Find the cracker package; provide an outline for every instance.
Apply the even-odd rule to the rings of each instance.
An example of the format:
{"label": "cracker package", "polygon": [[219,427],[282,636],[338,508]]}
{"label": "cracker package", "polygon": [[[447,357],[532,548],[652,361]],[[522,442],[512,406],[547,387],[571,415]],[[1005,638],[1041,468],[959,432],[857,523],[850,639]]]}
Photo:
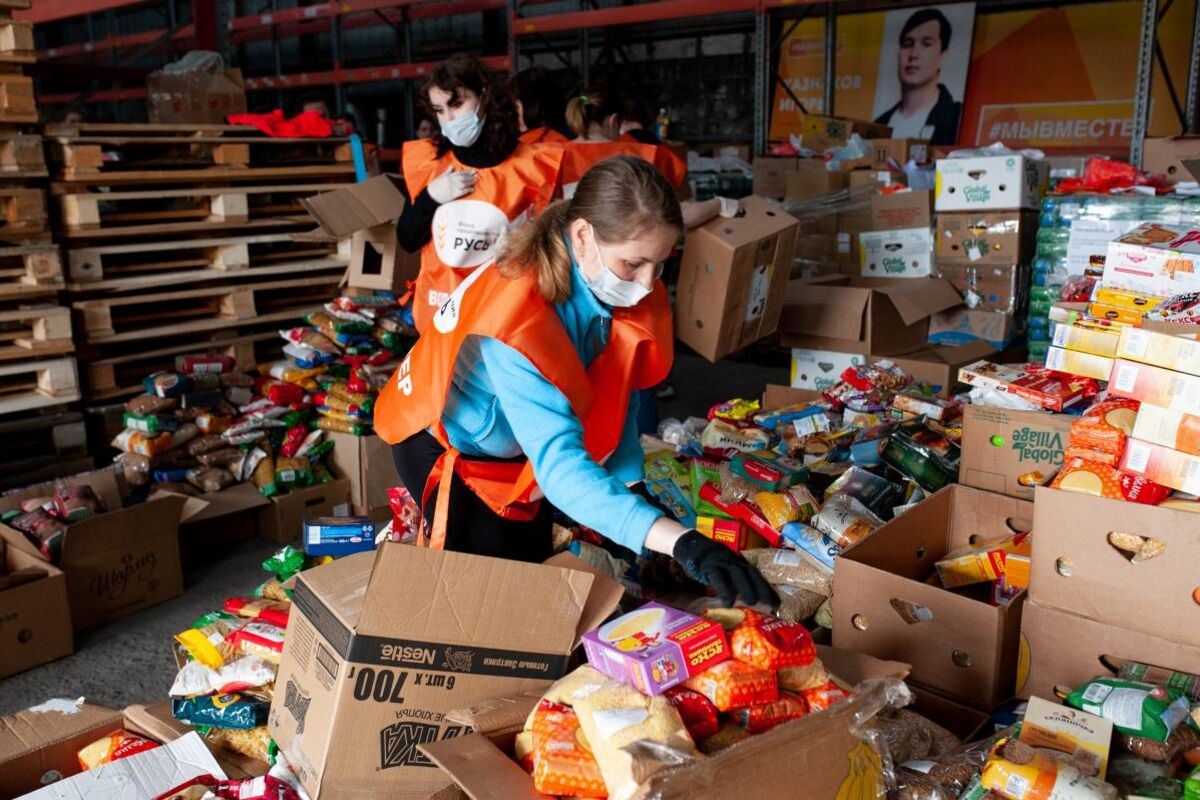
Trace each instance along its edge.
{"label": "cracker package", "polygon": [[1171,494],[1170,489],[1140,476],[1136,476],[1102,463],[1074,457],[1066,464],[1050,484],[1052,488],[1156,506]]}
{"label": "cracker package", "polygon": [[736,660],[729,660],[710,668],[686,681],[686,686],[705,696],[721,711],[725,711],[773,702],[778,698],[777,680],[773,672]]}
{"label": "cracker package", "polygon": [[535,789],[544,794],[573,797],[605,797],[607,792],[600,768],[580,727],[577,715],[572,709],[543,699],[534,710],[531,723],[532,747],[532,773]]}

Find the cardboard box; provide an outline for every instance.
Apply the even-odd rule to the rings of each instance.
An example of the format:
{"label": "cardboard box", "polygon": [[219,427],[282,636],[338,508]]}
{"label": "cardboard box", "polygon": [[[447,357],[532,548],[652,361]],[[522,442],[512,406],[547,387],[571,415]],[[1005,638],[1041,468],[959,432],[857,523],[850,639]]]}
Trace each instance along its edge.
{"label": "cardboard box", "polygon": [[753,190],[755,195],[763,197],[783,198],[787,191],[787,182],[786,175],[797,170],[800,160],[796,157],[776,157],[763,156],[755,158],[752,163],[753,177]]}
{"label": "cardboard box", "polygon": [[[638,794],[668,800],[725,797],[792,797],[797,786],[804,786],[804,798],[874,797],[885,792],[876,757],[865,755],[873,752],[850,732],[856,714],[880,702],[879,694],[867,694],[825,711],[783,724],[691,765],[662,771],[650,777]],[[467,736],[422,745],[420,749],[471,798],[537,798],[531,778],[512,757],[513,738],[538,700],[538,696],[517,696],[454,712],[452,718],[475,731]],[[817,645],[818,655],[830,672],[851,687],[870,678],[904,677],[906,666]],[[920,707],[935,713],[945,708],[929,696]]]}
{"label": "cardboard box", "polygon": [[839,557],[833,601],[834,616],[833,639],[835,646],[912,664],[911,681],[981,710],[989,710],[1010,697],[1016,670],[1022,594],[1001,608],[990,604],[990,593],[951,592],[937,585],[934,564],[952,550],[1031,528],[1033,510],[1032,503],[952,484],[885,525]]}
{"label": "cardboard box", "polygon": [[963,307],[958,309],[933,314],[930,318],[928,341],[933,344],[946,345],[957,345],[976,340],[983,340],[998,350],[1003,350],[1014,341],[1019,331],[1018,321],[1013,315],[986,309],[970,309]]}
{"label": "cardboard box", "polygon": [[1024,604],[1020,648],[1020,666],[1017,677],[1016,692],[1021,699],[1032,696],[1053,697],[1056,689],[1072,690],[1098,675],[1115,676],[1126,659],[1167,669],[1194,673],[1200,660],[1200,648],[1174,637],[1164,638],[1092,619],[1046,605],[1041,601],[1031,598]]}
{"label": "cardboard box", "polygon": [[[1052,323],[1051,341],[1054,346],[1074,351],[1114,358],[1118,356],[1119,341],[1122,330],[1138,330],[1130,328],[1092,326],[1088,324],[1069,324]],[[1200,346],[1196,354],[1200,359]]]}
{"label": "cardboard box", "polygon": [[1200,495],[1200,456],[1182,452],[1161,445],[1130,439],[1121,463],[1121,469],[1131,474],[1141,476],[1156,483],[1191,495]]}
{"label": "cardboard box", "polygon": [[1153,295],[1164,296],[1200,291],[1200,231],[1185,227],[1150,222],[1110,242],[1104,267],[1103,284],[1108,289],[1121,289]]}
{"label": "cardboard box", "polygon": [[355,515],[375,517],[376,513],[389,510],[387,488],[402,486],[391,452],[391,446],[375,435],[361,436],[327,431],[326,436],[334,442],[330,463],[336,474],[345,476],[349,482],[351,512]]}
{"label": "cardboard box", "polygon": [[1020,265],[950,264],[938,260],[934,275],[949,281],[965,298],[972,294],[977,300],[976,310],[987,310],[1014,315],[1026,306],[1025,300],[1028,292],[1028,269]]}
{"label": "cardboard box", "polygon": [[1185,161],[1200,158],[1200,136],[1192,135],[1183,135],[1174,137],[1148,137],[1143,140],[1142,170],[1152,173],[1161,173],[1176,181],[1185,181],[1192,180],[1193,176],[1183,163]]}
{"label": "cardboard box", "polygon": [[541,689],[566,672],[569,656],[584,632],[596,628],[616,606],[623,590],[615,581],[593,574],[578,558],[558,556],[543,566],[388,543],[375,552],[353,555],[301,574],[297,583],[288,636],[269,719],[270,731],[314,800],[338,798],[424,798],[448,783],[416,746],[467,734],[467,729],[444,719],[448,711],[492,698]]}
{"label": "cardboard box", "polygon": [[885,138],[891,135],[890,127],[880,124],[861,120],[813,114],[804,114],[800,124],[801,139],[803,146],[820,152],[832,147],[840,147],[847,144],[852,134],[856,133],[865,139]]}
{"label": "cardboard box", "polygon": [[800,404],[820,402],[822,398],[820,392],[773,384],[766,384],[761,401],[761,407],[765,410],[777,409]]}
{"label": "cardboard box", "polygon": [[[1115,627],[1147,633],[1200,647],[1200,628],[1193,624],[1198,610],[1192,596],[1198,584],[1191,566],[1196,562],[1197,515],[1188,512],[1039,487],[1036,498],[1031,596],[1041,605],[1080,614]],[[1107,539],[1112,531],[1157,539],[1165,548],[1159,555],[1132,562],[1128,553],[1113,546]]]}
{"label": "cardboard box", "polygon": [[867,364],[867,355],[795,348],[792,351],[790,381],[791,388],[821,392],[827,390],[840,381],[841,374],[848,368]]}
{"label": "cardboard box", "polygon": [[28,571],[30,575],[41,575],[32,580],[0,590],[0,679],[39,665],[73,653],[72,623],[69,610],[66,579],[62,571],[22,548],[7,545],[13,530],[0,530],[0,584],[9,576]]}
{"label": "cardboard box", "polygon": [[1048,166],[1045,161],[1029,159],[1016,154],[963,158],[946,158],[936,160],[936,211],[1012,210],[1019,209],[1037,210],[1048,185]]}
{"label": "cardboard box", "polygon": [[961,212],[957,213],[938,213],[937,218],[936,253],[939,262],[983,264],[1000,266],[1029,263],[1035,253],[1038,216],[1036,212],[1007,211],[988,213]]}
{"label": "cardboard box", "polygon": [[871,229],[877,231],[922,228],[928,229],[932,222],[932,192],[926,188],[871,195],[869,204]]}
{"label": "cardboard box", "polygon": [[259,534],[280,543],[291,543],[301,536],[304,519],[321,516],[348,516],[350,512],[350,481],[343,477],[332,482],[293,490],[285,494],[269,498],[269,504],[257,509],[257,525]]}
{"label": "cardboard box", "polygon": [[76,752],[98,738],[122,728],[122,712],[89,703],[58,699],[0,718],[0,797],[17,797],[81,772]]}
{"label": "cardboard box", "polygon": [[717,218],[689,232],[683,253],[676,295],[675,321],[677,337],[703,356],[714,362],[776,332],[793,261],[797,220],[759,196],[742,199],[745,215],[734,219]]}
{"label": "cardboard box", "polygon": [[[125,730],[164,743],[171,742],[192,732],[193,728],[190,724],[175,719],[172,713],[172,700],[166,699],[147,705],[129,705],[123,710]],[[210,751],[222,770],[232,779],[262,776],[270,769],[269,764],[206,741]]]}
{"label": "cardboard box", "polygon": [[1142,404],[1139,408],[1132,434],[1132,438],[1177,450],[1183,453],[1200,456],[1200,416],[1184,413],[1180,411],[1161,408],[1150,404]]}
{"label": "cardboard box", "polygon": [[847,184],[845,173],[829,170],[824,159],[801,159],[796,162],[793,170],[784,173],[785,192],[784,197],[788,200],[799,201],[828,194],[845,188]]}
{"label": "cardboard box", "polygon": [[1200,408],[1200,376],[1194,376],[1154,366],[1117,358],[1114,364],[1108,389],[1110,396],[1125,397],[1169,409],[1190,412]]}
{"label": "cardboard box", "polygon": [[256,538],[258,534],[258,514],[261,509],[269,509],[272,503],[251,483],[240,483],[219,492],[202,494],[199,500],[204,502],[203,509],[189,515],[179,527],[178,537],[180,558],[185,569],[189,570],[212,563],[226,554],[229,549]]}
{"label": "cardboard box", "polygon": [[838,241],[837,234],[808,234],[801,232],[797,234],[794,255],[794,261],[800,261],[813,262],[819,266],[835,265],[838,257]]}
{"label": "cardboard box", "polygon": [[176,74],[157,72],[147,75],[147,109],[150,123],[185,124],[224,124],[227,116],[245,113],[247,109],[243,77],[239,69],[231,69],[222,74],[215,74],[199,70]]}
{"label": "cardboard box", "polygon": [[884,278],[924,278],[932,275],[932,234],[928,226],[910,229],[875,231],[862,233],[859,238],[860,248],[860,269],[863,277]]}
{"label": "cardboard box", "polygon": [[947,347],[928,347],[919,351],[898,356],[881,356],[872,354],[867,357],[870,364],[883,360],[891,361],[917,380],[928,384],[938,396],[947,397],[958,382],[959,369],[997,352],[989,343],[976,340],[962,345]]}
{"label": "cardboard box", "polygon": [[848,172],[848,184],[850,188],[867,187],[873,187],[878,190],[898,184],[905,184],[907,180],[905,173],[887,169],[853,169]]}
{"label": "cardboard box", "polygon": [[920,279],[892,281],[836,276],[791,281],[788,285],[779,326],[784,346],[842,352],[887,355],[927,349],[928,320],[931,314],[959,305],[961,298],[949,283],[935,279]]}
{"label": "cardboard box", "polygon": [[871,149],[872,167],[876,169],[891,169],[895,167],[903,167],[911,160],[919,164],[925,163],[930,159],[929,140],[918,139],[876,138],[867,142]]}
{"label": "cardboard box", "polygon": [[1064,452],[1069,443],[1071,416],[1034,411],[1023,411],[968,404],[964,410],[960,471],[960,482],[964,485],[1027,500],[1033,500],[1035,486],[1056,472],[1064,463]]}
{"label": "cardboard box", "polygon": [[[205,504],[176,495],[162,495],[136,506],[122,508],[123,489],[114,470],[100,470],[63,479],[70,483],[90,486],[111,511],[71,524],[63,540],[59,567],[65,575],[72,621],[76,632],[87,630],[183,594],[179,539],[180,521],[203,509]],[[26,488],[0,497],[0,512],[18,506],[23,499],[54,494],[55,481]],[[41,559],[41,553],[22,533],[0,523],[9,546]]]}
{"label": "cardboard box", "polygon": [[1115,359],[1051,346],[1047,350],[1045,361],[1047,368],[1056,371],[1079,376],[1092,378],[1099,381],[1108,381]]}

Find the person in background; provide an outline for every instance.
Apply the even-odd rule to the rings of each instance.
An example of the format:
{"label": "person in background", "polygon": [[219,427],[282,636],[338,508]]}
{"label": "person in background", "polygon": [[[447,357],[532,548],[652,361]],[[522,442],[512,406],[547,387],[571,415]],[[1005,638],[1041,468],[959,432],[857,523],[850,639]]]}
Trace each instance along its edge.
{"label": "person in background", "polygon": [[415,288],[413,315],[418,332],[424,332],[435,311],[474,269],[493,259],[508,232],[551,201],[562,157],[562,149],[522,144],[518,140],[516,109],[506,82],[474,56],[455,55],[433,70],[420,90],[421,107],[439,126],[430,138],[406,141],[403,146],[401,164],[408,202],[397,224],[398,241],[409,252],[421,252],[421,266]]}
{"label": "person in background", "polygon": [[918,11],[908,18],[900,32],[898,58],[898,75],[901,91],[901,101],[874,121],[891,127],[893,138],[921,138],[930,140],[932,145],[952,145],[956,143],[962,103],[955,101],[947,87],[940,82],[942,62],[951,40],[952,28],[944,14],[936,8],[926,8]]}
{"label": "person in background", "polygon": [[661,138],[653,131],[653,122],[647,109],[640,99],[630,93],[623,93],[620,97],[619,131],[621,140],[632,141],[655,145],[662,144]]}
{"label": "person in background", "polygon": [[76,108],[72,108],[63,114],[61,121],[65,124],[78,124],[84,122],[85,120],[82,110]]}
{"label": "person in background", "polygon": [[657,383],[669,371],[673,356],[672,319],[661,271],[684,226],[673,189],[653,166],[637,157],[619,156],[596,165],[582,178],[572,199],[555,203],[510,237],[499,260],[480,268],[460,285],[384,387],[375,407],[375,430],[390,445],[401,481],[420,504],[431,547],[538,563],[553,554],[551,504],[576,521],[638,553],[644,548],[673,556],[694,579],[714,587],[727,605],[737,596],[749,604],[776,600],[761,575],[736,552],[680,525],[627,487],[643,479],[641,447],[634,426],[638,389]]}
{"label": "person in background", "polygon": [[517,73],[512,77],[510,84],[516,103],[521,141],[530,144],[549,142],[565,142],[569,139],[557,130],[564,126],[561,93],[553,83],[545,67],[536,66]]}
{"label": "person in background", "polygon": [[418,122],[415,131],[417,139],[431,139],[435,130],[435,126],[432,120],[426,116],[422,116]]}

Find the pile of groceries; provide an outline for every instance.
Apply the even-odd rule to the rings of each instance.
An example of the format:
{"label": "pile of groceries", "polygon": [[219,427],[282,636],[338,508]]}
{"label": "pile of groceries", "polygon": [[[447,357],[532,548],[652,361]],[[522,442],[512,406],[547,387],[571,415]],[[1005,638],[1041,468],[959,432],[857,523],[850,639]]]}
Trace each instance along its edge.
{"label": "pile of groceries", "polygon": [[307,325],[280,331],[285,358],[258,366],[256,375],[239,369],[230,355],[184,355],[176,358],[175,371],[154,373],[144,378],[144,392],[125,403],[122,430],[111,442],[129,485],[153,493],[164,491],[190,495],[219,491],[239,482],[252,482],[266,497],[333,479],[325,462],[334,445],[325,433],[372,435],[374,399],[414,337],[392,293],[342,295],[306,317]]}

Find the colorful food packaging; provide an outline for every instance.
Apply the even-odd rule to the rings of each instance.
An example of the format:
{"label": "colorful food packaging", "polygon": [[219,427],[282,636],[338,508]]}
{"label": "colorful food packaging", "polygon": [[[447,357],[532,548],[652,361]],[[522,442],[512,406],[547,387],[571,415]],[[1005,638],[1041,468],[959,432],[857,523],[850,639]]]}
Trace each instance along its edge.
{"label": "colorful food packaging", "polygon": [[981,787],[1010,800],[1118,800],[1117,790],[1097,778],[1085,776],[1071,764],[1059,761],[1044,752],[1016,740],[1001,739],[989,755],[982,771]]}
{"label": "colorful food packaging", "polygon": [[806,716],[808,712],[807,705],[801,697],[785,692],[780,692],[778,699],[772,702],[735,710],[733,714],[734,720],[751,734],[763,733],[783,723]]}
{"label": "colorful food packaging", "polygon": [[1131,434],[1137,440],[1169,448],[1189,455],[1200,456],[1200,416],[1185,413],[1181,411],[1162,408],[1144,403],[1139,410]]}
{"label": "colorful food packaging", "polygon": [[222,612],[215,612],[203,616],[197,620],[192,627],[176,635],[175,638],[191,658],[212,669],[220,669],[233,654],[233,646],[229,641],[229,636],[243,623],[238,617]]}
{"label": "colorful food packaging", "polygon": [[224,610],[228,613],[241,617],[250,619],[259,618],[285,629],[289,620],[290,603],[282,603],[258,598],[227,597],[224,603]]}
{"label": "colorful food packaging", "polygon": [[131,412],[125,412],[123,416],[123,424],[125,428],[151,433],[168,432],[177,430],[179,423],[178,419],[171,416],[155,415],[149,414],[145,415],[135,414]]}
{"label": "colorful food packaging", "polygon": [[146,393],[162,398],[176,398],[190,391],[192,387],[192,381],[188,376],[169,372],[155,372],[145,377],[143,383]]}
{"label": "colorful food packaging", "polygon": [[707,482],[720,486],[720,466],[719,462],[697,458],[690,461],[690,477],[691,505],[696,515],[731,519],[732,517],[710,502],[705,500],[701,496],[701,489]]}
{"label": "colorful food packaging", "polygon": [[100,738],[78,751],[77,756],[81,769],[86,770],[161,746],[158,743],[124,731],[116,731]]}
{"label": "colorful food packaging", "polygon": [[813,713],[826,710],[836,703],[849,698],[850,694],[831,680],[824,685],[804,690],[800,694],[809,708],[810,713]]}
{"label": "colorful food packaging", "polygon": [[1053,346],[1077,352],[1086,353],[1109,358],[1117,358],[1119,341],[1122,328],[1110,325],[1101,325],[1080,321],[1073,324],[1055,324],[1052,339]]}
{"label": "colorful food packaging", "polygon": [[767,543],[762,537],[750,530],[740,521],[721,518],[707,517],[696,517],[694,526],[695,530],[708,538],[723,544],[736,552],[740,552],[757,547],[765,547]]}
{"label": "colorful food packaging", "polygon": [[768,450],[772,444],[770,432],[754,426],[738,426],[719,419],[712,419],[701,434],[701,443],[704,448],[721,454],[731,455],[739,451],[750,452]]}
{"label": "colorful food packaging", "polygon": [[[836,557],[843,553],[843,547],[817,527],[802,523],[792,523],[783,527],[781,534],[784,539],[791,544],[810,562],[832,573]],[[868,524],[864,523],[863,531],[859,538],[868,534],[873,528]],[[835,523],[832,521],[827,521],[827,526]]]}
{"label": "colorful food packaging", "polygon": [[782,429],[787,426],[791,426],[797,420],[811,416],[824,416],[825,410],[822,406],[805,403],[772,410],[762,411],[754,415],[752,421],[758,426],[771,431],[782,433]]}
{"label": "colorful food packaging", "polygon": [[153,434],[131,429],[122,430],[112,441],[111,445],[116,449],[131,453],[135,453],[147,456],[153,456],[165,452],[174,446],[173,434],[165,432]]}
{"label": "colorful food packaging", "polygon": [[648,491],[666,507],[678,521],[686,527],[696,527],[696,512],[692,504],[690,470],[669,454],[659,454],[647,458],[644,463],[645,485]]}
{"label": "colorful food packaging", "polygon": [[1125,451],[1126,442],[1134,427],[1139,411],[1139,401],[1123,398],[1116,398],[1098,403],[1090,408],[1071,425],[1071,447],[1083,448],[1118,457]]}
{"label": "colorful food packaging", "polygon": [[745,422],[756,414],[759,410],[761,405],[759,400],[736,398],[717,404],[709,409],[708,416],[709,421],[716,418],[731,422]]}
{"label": "colorful food packaging", "polygon": [[1101,320],[1110,321],[1117,325],[1139,327],[1144,323],[1145,315],[1142,311],[1099,302],[1088,303],[1087,310],[1088,316]]}
{"label": "colorful food packaging", "polygon": [[923,416],[929,419],[946,422],[961,416],[962,410],[962,402],[923,394],[913,390],[897,393],[892,400],[892,408],[908,414]]}
{"label": "colorful food packaging", "polygon": [[1169,496],[1171,489],[1147,478],[1093,461],[1077,458],[1068,462],[1050,484],[1050,488],[1059,489],[1149,505],[1156,505]]}
{"label": "colorful food packaging", "polygon": [[812,663],[816,656],[814,644],[810,633],[804,626],[764,615],[749,609],[739,609],[743,614],[742,620],[729,636],[729,652],[734,658],[765,670],[773,670],[787,666],[805,666]]}
{"label": "colorful food packaging", "polygon": [[175,362],[175,368],[179,372],[191,375],[202,373],[223,373],[233,371],[237,365],[235,359],[226,355],[201,355],[194,354],[177,356]]}
{"label": "colorful food packaging", "polygon": [[229,641],[241,654],[257,656],[275,665],[280,663],[286,632],[285,628],[266,621],[260,618],[252,621],[235,630],[229,637]]}
{"label": "colorful food packaging", "polygon": [[1019,533],[987,543],[957,549],[950,552],[934,565],[944,588],[951,589],[972,584],[998,580],[1005,574],[1007,554],[1021,546],[1028,537],[1029,533]]}
{"label": "colorful food packaging", "polygon": [[1117,358],[1139,362],[1195,376],[1200,376],[1200,342],[1193,336],[1175,335],[1135,328],[1125,328],[1120,331],[1116,354]]}
{"label": "colorful food packaging", "polygon": [[1108,381],[1115,360],[1108,357],[1078,352],[1050,346],[1047,351],[1045,362],[1047,368],[1054,371],[1090,378],[1100,381]]}
{"label": "colorful food packaging", "polygon": [[998,365],[983,360],[960,369],[959,380],[967,385],[988,389],[1018,397],[1048,410],[1061,412],[1093,396],[1098,388],[1093,380],[1047,370],[1044,365],[1033,363],[1022,365]]}
{"label": "colorful food packaging", "polygon": [[338,517],[328,516],[304,520],[303,540],[305,552],[310,556],[320,556],[325,555],[337,557],[375,549],[376,528],[368,517]]}
{"label": "colorful food packaging", "polygon": [[1115,363],[1108,389],[1110,396],[1127,397],[1148,404],[1188,413],[1200,408],[1200,377],[1185,374],[1162,368],[1119,358]]}
{"label": "colorful food packaging", "polygon": [[728,660],[715,665],[688,679],[685,685],[705,696],[721,711],[725,712],[741,708],[773,702],[778,699],[778,688],[775,674],[769,670],[759,668],[738,660]]}
{"label": "colorful food packaging", "polygon": [[730,466],[734,473],[769,491],[781,491],[802,482],[807,475],[808,470],[800,461],[784,456],[772,459],[755,454],[739,453],[731,459]]}
{"label": "colorful food packaging", "polygon": [[1115,678],[1098,677],[1078,687],[1067,696],[1066,703],[1071,706],[1110,720],[1121,733],[1131,736],[1147,738],[1159,742],[1165,742],[1177,726],[1189,716],[1189,700],[1180,689]]}
{"label": "colorful food packaging", "polygon": [[677,686],[666,691],[665,696],[678,712],[693,740],[698,741],[716,734],[720,727],[720,722],[717,708],[702,694],[682,686]]}
{"label": "colorful food packaging", "polygon": [[172,713],[175,718],[193,725],[205,725],[228,729],[247,730],[266,724],[270,703],[235,693],[220,695],[209,695],[172,700]]}
{"label": "colorful food packaging", "polygon": [[[241,754],[257,761],[269,764],[276,758],[278,751],[266,725],[261,725],[247,730],[216,728],[210,728],[204,737],[207,742],[223,749]],[[237,793],[230,795],[235,800],[253,800],[257,798],[264,800],[286,800],[290,795],[284,790],[288,787],[279,783],[270,783],[275,777],[268,775],[261,778],[229,783],[239,787]],[[262,790],[262,794],[254,794]]]}
{"label": "colorful food packaging", "polygon": [[169,692],[171,697],[186,697],[204,694],[219,694],[234,693],[262,687],[275,682],[276,670],[274,665],[256,656],[241,656],[225,664],[220,669],[213,669],[195,660],[189,661],[179,670]]}
{"label": "colorful food packaging", "polygon": [[748,500],[742,500],[735,503],[726,503],[722,501],[718,487],[712,483],[706,483],[700,487],[699,495],[702,501],[718,510],[722,514],[741,521],[747,524],[751,530],[762,537],[773,546],[777,546],[781,540],[781,534],[767,520],[756,506]]}
{"label": "colorful food packaging", "polygon": [[39,508],[16,517],[8,523],[15,529],[24,533],[31,542],[38,547],[40,553],[52,564],[58,564],[61,558],[62,543],[67,530],[67,523],[52,516]]}
{"label": "colorful food packaging", "polygon": [[815,689],[821,689],[831,682],[829,677],[820,659],[815,659],[807,665],[781,667],[777,672],[778,687],[782,690],[794,693],[800,693]]}
{"label": "colorful food packaging", "polygon": [[789,586],[810,591],[829,597],[832,593],[833,568],[815,564],[800,552],[789,548],[764,548],[749,551],[744,555],[759,571],[768,582],[775,586]]}
{"label": "colorful food packaging", "polygon": [[571,797],[607,797],[607,792],[599,765],[586,741],[575,712],[570,708],[542,699],[531,716],[532,750],[532,773],[535,790],[544,794]]}
{"label": "colorful food packaging", "polygon": [[630,684],[645,694],[660,694],[708,668],[729,658],[729,648],[723,628],[718,624],[652,601],[583,635],[583,646],[590,665],[610,677]]}
{"label": "colorful food packaging", "polygon": [[824,534],[835,544],[844,550],[853,546],[873,532],[882,523],[877,519],[873,519],[871,513],[860,507],[856,508],[851,498],[845,495],[838,494],[829,499],[819,512],[813,517],[812,526]]}
{"label": "colorful food packaging", "polygon": [[808,522],[820,510],[820,505],[804,485],[796,485],[780,492],[759,492],[753,497],[754,501],[772,528],[778,530],[787,524],[797,522]]}
{"label": "colorful food packaging", "polygon": [[56,516],[70,523],[76,522],[103,513],[107,510],[103,501],[99,498],[91,487],[85,484],[68,484],[60,483],[56,487],[53,499],[53,505]]}

